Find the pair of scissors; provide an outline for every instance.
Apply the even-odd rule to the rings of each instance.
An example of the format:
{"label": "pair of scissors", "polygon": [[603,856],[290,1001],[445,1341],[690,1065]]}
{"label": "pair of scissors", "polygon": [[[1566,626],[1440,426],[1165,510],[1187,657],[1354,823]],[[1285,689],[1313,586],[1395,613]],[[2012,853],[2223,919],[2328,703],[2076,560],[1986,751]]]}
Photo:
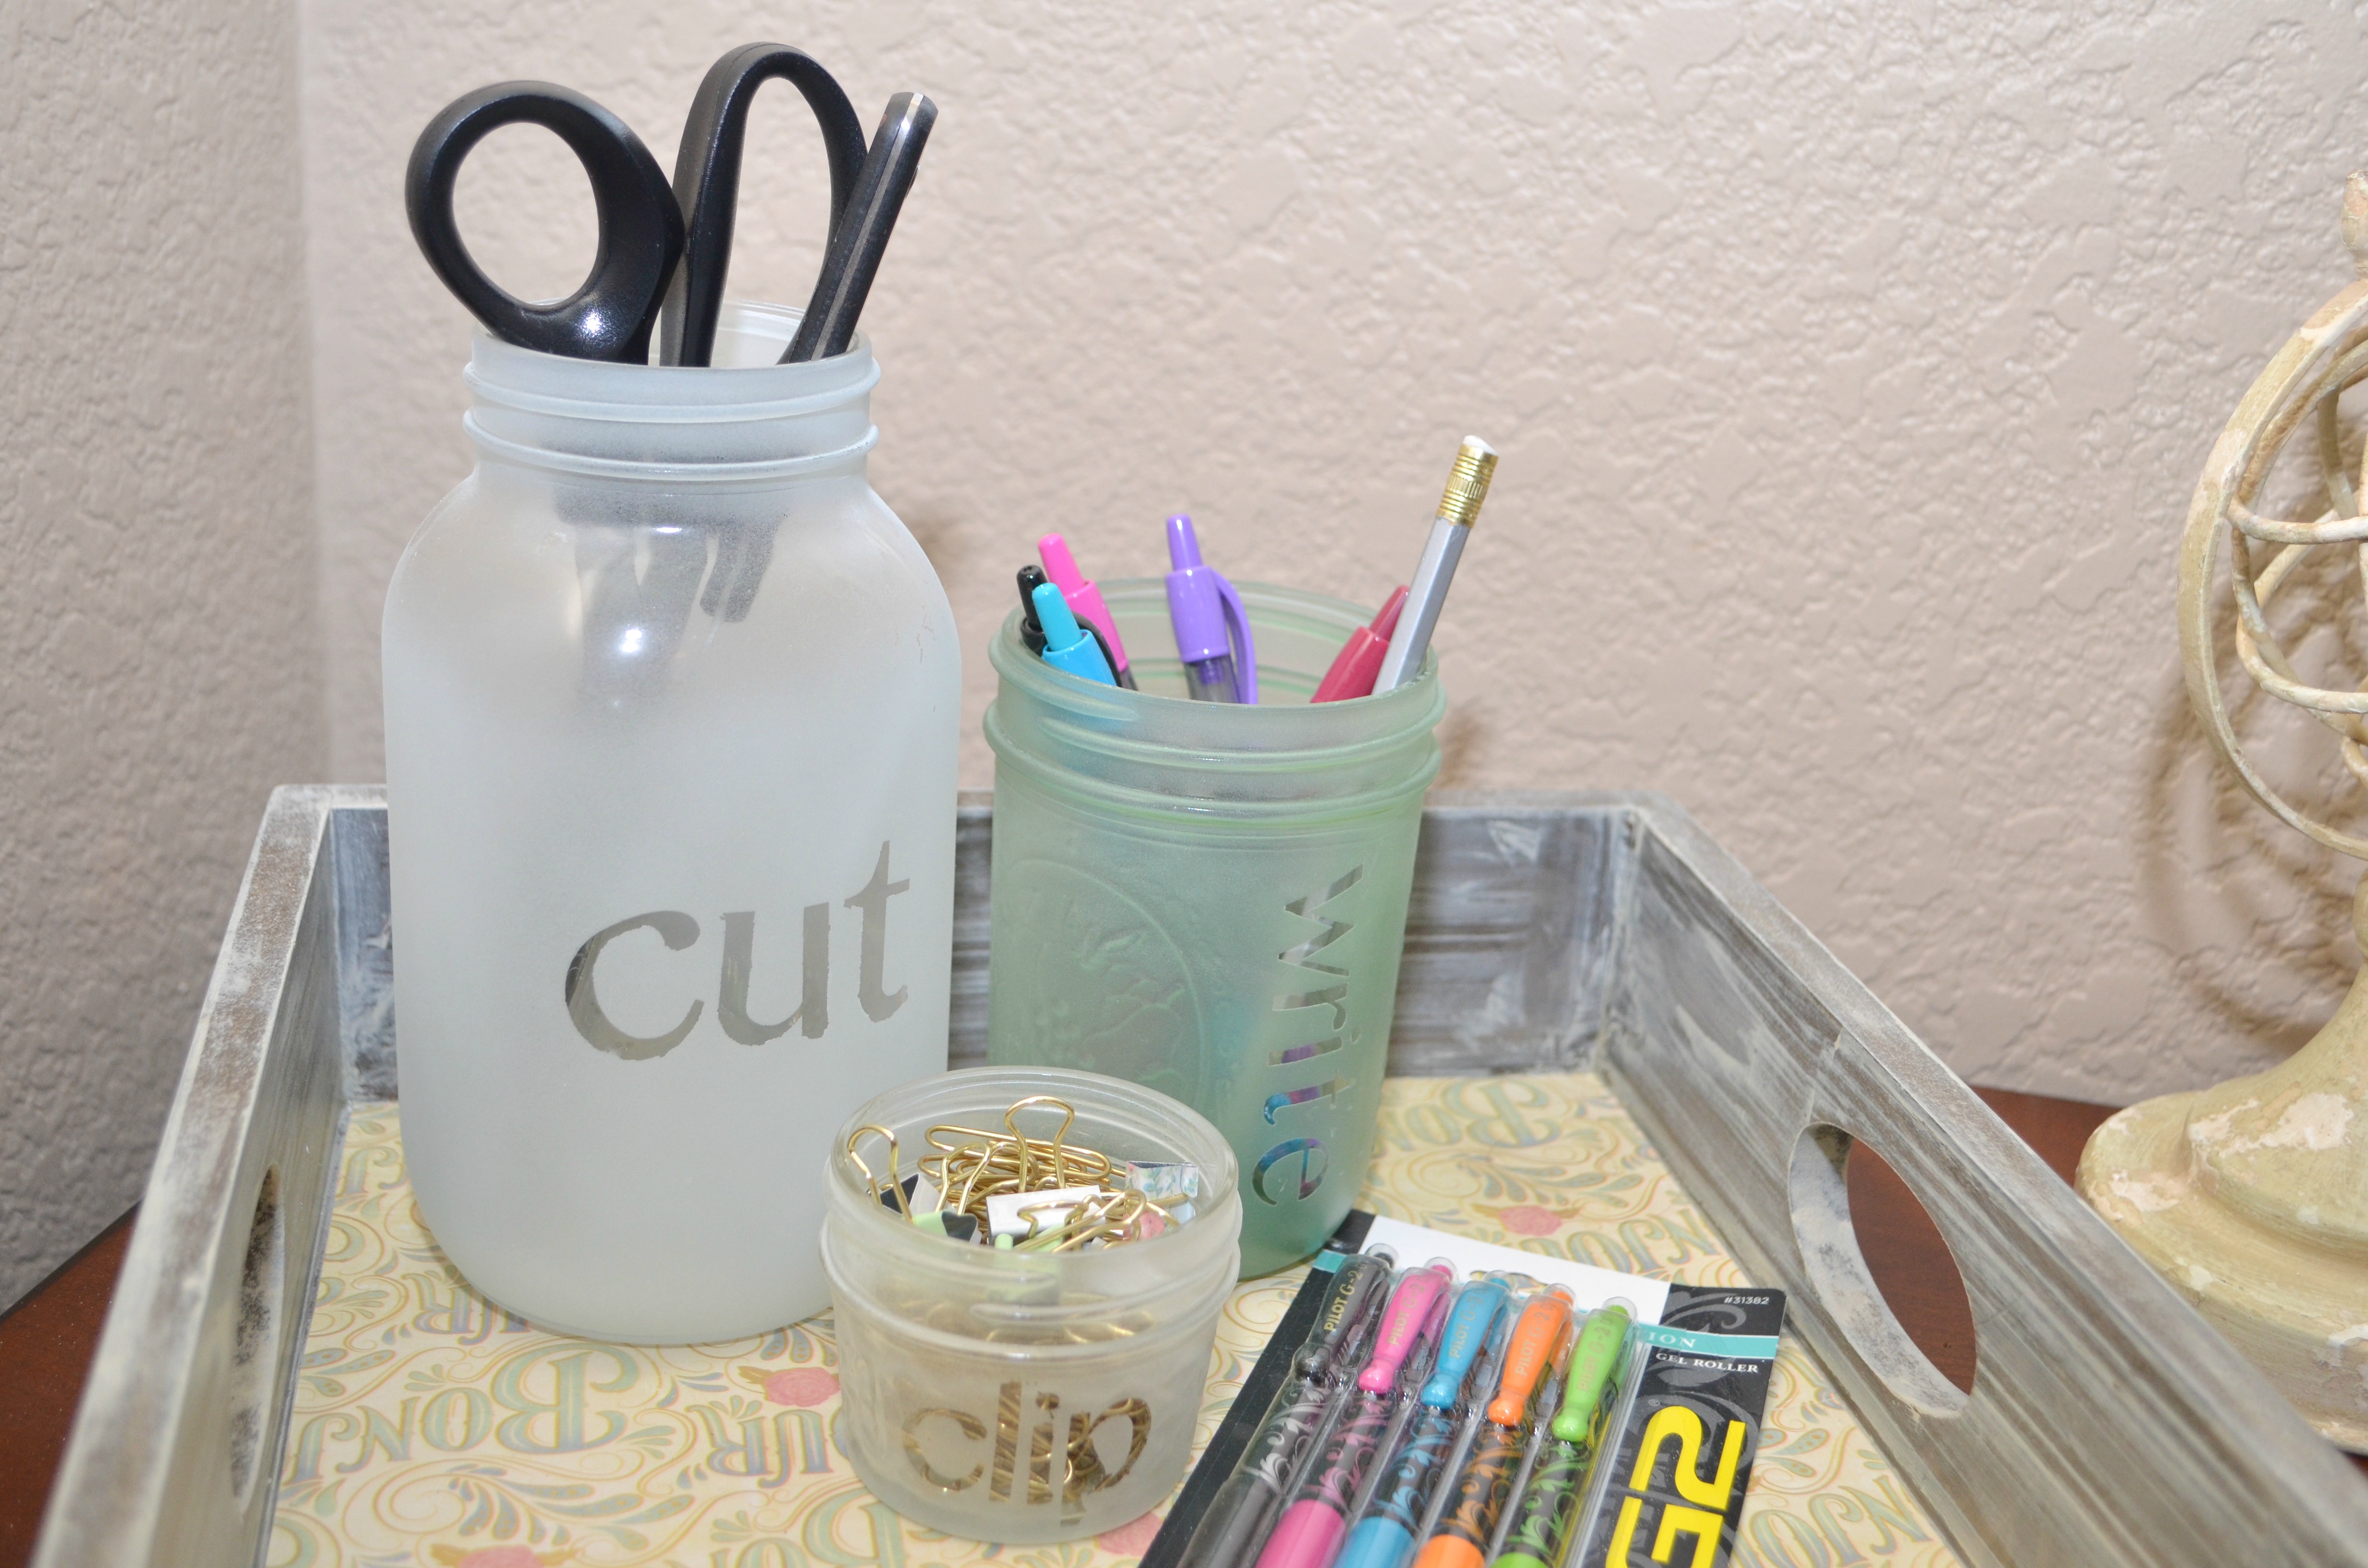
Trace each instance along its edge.
{"label": "pair of scissors", "polygon": [[[646,363],[653,330],[660,327],[662,364],[710,365],[728,269],[748,109],[760,85],[778,78],[798,87],[821,126],[830,174],[830,239],[814,301],[784,363],[843,352],[853,336],[854,321],[936,112],[926,97],[897,94],[868,153],[860,120],[838,83],[812,56],[789,46],[754,42],[727,52],[704,75],[684,130],[671,185],[646,146],[622,120],[586,97],[553,84],[528,81],[498,83],[461,96],[432,119],[416,142],[405,176],[405,203],[413,233],[431,267],[490,333],[521,347],[579,358]],[[566,299],[546,304],[524,302],[492,282],[471,256],[458,232],[452,196],[464,158],[492,131],[515,123],[539,124],[558,135],[581,163],[594,193],[599,239],[586,283]],[[847,222],[851,203],[865,206],[856,223]]]}

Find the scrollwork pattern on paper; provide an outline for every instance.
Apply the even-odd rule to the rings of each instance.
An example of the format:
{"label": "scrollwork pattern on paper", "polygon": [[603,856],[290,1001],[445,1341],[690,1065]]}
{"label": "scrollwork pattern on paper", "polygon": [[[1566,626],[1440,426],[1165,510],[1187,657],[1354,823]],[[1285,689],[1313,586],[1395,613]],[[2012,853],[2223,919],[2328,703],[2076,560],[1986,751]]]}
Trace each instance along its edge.
{"label": "scrollwork pattern on paper", "polygon": [[[1140,1557],[1156,1530],[1157,1514],[1090,1540],[1019,1550],[952,1540],[905,1522],[865,1491],[839,1448],[837,1346],[829,1314],[758,1337],[693,1347],[611,1346],[544,1333],[484,1301],[450,1267],[419,1218],[403,1168],[398,1108],[384,1104],[353,1112],[338,1163],[334,1213],[298,1382],[268,1562],[273,1568],[1120,1568]],[[1359,1204],[1381,1213],[1532,1251],[1701,1285],[1748,1283],[1598,1075],[1577,1074],[1479,1079],[1392,1079],[1385,1085],[1377,1154]],[[1941,1534],[1806,1352],[1785,1338],[1734,1562],[1740,1568],[1869,1561],[1954,1568]],[[1304,1275],[1297,1268],[1240,1285],[1224,1308],[1194,1441],[1205,1445]]]}

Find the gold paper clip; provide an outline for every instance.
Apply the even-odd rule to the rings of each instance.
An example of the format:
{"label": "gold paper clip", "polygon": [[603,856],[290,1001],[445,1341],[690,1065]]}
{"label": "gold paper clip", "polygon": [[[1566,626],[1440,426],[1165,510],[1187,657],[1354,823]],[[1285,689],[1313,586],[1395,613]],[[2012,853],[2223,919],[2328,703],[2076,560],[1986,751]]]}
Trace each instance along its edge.
{"label": "gold paper clip", "polygon": [[908,1221],[914,1217],[899,1175],[898,1141],[894,1131],[878,1124],[866,1124],[850,1132],[845,1151],[861,1172],[875,1200],[880,1196],[880,1182],[857,1151],[859,1143],[865,1133],[876,1133],[887,1141],[889,1164],[888,1187],[893,1195],[895,1209]]}

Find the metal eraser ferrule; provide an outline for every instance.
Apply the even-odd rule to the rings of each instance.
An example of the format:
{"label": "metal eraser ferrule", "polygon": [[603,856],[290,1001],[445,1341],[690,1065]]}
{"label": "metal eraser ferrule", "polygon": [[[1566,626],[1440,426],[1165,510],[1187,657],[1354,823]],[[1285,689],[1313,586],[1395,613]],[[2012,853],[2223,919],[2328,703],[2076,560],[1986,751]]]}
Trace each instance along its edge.
{"label": "metal eraser ferrule", "polygon": [[1436,516],[1467,528],[1476,522],[1497,464],[1498,454],[1475,439],[1467,438],[1461,448]]}

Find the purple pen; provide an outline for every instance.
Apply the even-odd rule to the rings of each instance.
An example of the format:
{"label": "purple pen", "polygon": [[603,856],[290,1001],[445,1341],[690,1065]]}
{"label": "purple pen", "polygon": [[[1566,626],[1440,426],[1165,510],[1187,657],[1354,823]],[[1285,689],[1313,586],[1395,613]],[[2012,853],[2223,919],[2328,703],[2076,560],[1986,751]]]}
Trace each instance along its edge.
{"label": "purple pen", "polygon": [[1173,569],[1165,577],[1172,625],[1192,700],[1254,704],[1258,701],[1256,654],[1249,625],[1240,598],[1230,581],[1203,562],[1190,517],[1179,514],[1167,519],[1167,541]]}

